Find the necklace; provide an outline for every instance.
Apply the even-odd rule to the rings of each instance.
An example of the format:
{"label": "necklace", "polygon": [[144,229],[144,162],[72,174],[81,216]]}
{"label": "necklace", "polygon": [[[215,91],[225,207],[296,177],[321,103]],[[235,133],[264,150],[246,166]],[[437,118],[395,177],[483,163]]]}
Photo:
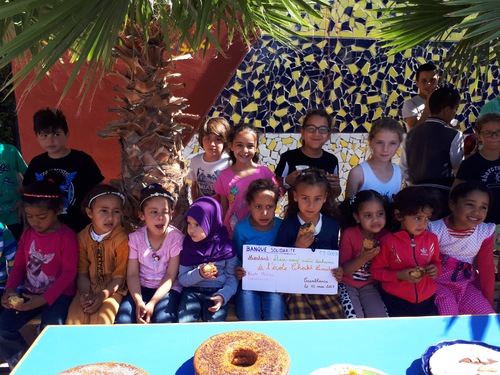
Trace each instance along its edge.
{"label": "necklace", "polygon": [[153,248],[149,240],[147,233],[146,232],[145,238],[146,236],[146,242],[149,249],[150,249],[152,258],[154,263],[156,263],[161,259],[159,255],[156,253],[161,249],[161,245],[163,244],[163,241],[160,245],[160,248],[158,249]]}

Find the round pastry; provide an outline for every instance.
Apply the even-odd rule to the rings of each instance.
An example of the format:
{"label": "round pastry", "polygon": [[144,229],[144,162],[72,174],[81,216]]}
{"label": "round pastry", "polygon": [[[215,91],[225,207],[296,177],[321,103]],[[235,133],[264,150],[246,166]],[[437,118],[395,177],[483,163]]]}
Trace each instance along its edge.
{"label": "round pastry", "polygon": [[287,352],[277,341],[263,334],[249,331],[234,331],[220,334],[211,337],[201,344],[196,351],[194,357],[194,367],[196,375],[260,375],[264,374],[269,375],[274,375],[289,374],[290,360]]}
{"label": "round pastry", "polygon": [[300,226],[299,231],[299,235],[304,235],[310,232],[314,234],[316,230],[315,226],[311,223],[313,222],[307,222]]}
{"label": "round pastry", "polygon": [[377,240],[373,239],[364,239],[363,243],[363,247],[367,250],[371,250],[376,247],[379,246],[379,242]]}
{"label": "round pastry", "polygon": [[24,299],[16,295],[15,295],[8,297],[8,300],[12,307],[16,308],[17,307],[24,303]]}
{"label": "round pastry", "polygon": [[203,266],[203,272],[207,273],[212,272],[217,272],[217,267],[212,263],[210,262]]}
{"label": "round pastry", "polygon": [[426,273],[425,269],[422,267],[416,267],[410,272],[410,276],[417,278],[419,278],[423,277]]}
{"label": "round pastry", "polygon": [[59,375],[125,375],[149,375],[147,372],[135,366],[129,364],[114,362],[104,362],[102,363],[98,363],[79,366],[61,372],[57,374]]}

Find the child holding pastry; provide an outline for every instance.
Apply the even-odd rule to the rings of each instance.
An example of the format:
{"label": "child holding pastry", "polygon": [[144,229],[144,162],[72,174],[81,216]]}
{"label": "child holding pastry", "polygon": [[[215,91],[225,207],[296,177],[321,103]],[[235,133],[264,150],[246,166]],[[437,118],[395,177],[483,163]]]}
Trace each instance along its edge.
{"label": "child holding pastry", "polygon": [[[30,227],[24,231],[21,237],[13,266],[9,275],[1,301],[4,310],[0,313],[0,358],[5,359],[12,370],[28,348],[27,344],[19,330],[34,317],[41,315],[41,330],[47,325],[61,325],[65,323],[69,307],[75,292],[75,281],[78,259],[78,243],[76,235],[71,229],[57,219],[63,209],[65,198],[58,185],[52,181],[37,181],[25,187],[21,198],[25,214]],[[23,283],[23,292],[20,297],[16,291]]]}
{"label": "child holding pastry", "polygon": [[224,321],[228,314],[230,298],[235,294],[238,283],[234,274],[234,270],[237,264],[236,252],[222,219],[222,207],[218,201],[210,197],[201,197],[190,206],[186,214],[187,232],[183,242],[183,248],[180,254],[179,281],[183,287],[179,307],[178,316],[179,322],[195,322],[201,319],[206,322]]}
{"label": "child holding pastry", "polygon": [[339,262],[345,272],[342,281],[345,286],[357,318],[372,317],[386,317],[387,313],[376,284],[371,275],[371,261],[380,251],[379,239],[389,231],[385,228],[387,220],[386,208],[387,199],[374,190],[363,190],[342,203],[341,236],[339,250]]}
{"label": "child holding pastry", "polygon": [[438,287],[435,279],[441,272],[441,263],[439,257],[439,243],[436,235],[426,230],[430,219],[438,203],[428,195],[425,187],[409,187],[400,191],[394,198],[394,217],[399,223],[399,231],[387,234],[380,238],[380,251],[372,260],[371,272],[374,279],[380,281],[382,288],[381,295],[390,316],[427,316],[439,314],[433,301]]}
{"label": "child holding pastry", "polygon": [[[276,246],[301,248],[306,252],[318,249],[333,250],[338,249],[338,238],[339,226],[337,221],[331,216],[336,214],[335,200],[329,182],[324,171],[315,168],[311,168],[301,172],[297,177],[291,190],[292,194],[287,207],[286,216],[278,232]],[[288,294],[286,298],[287,318],[292,320],[319,319],[331,319],[344,318],[344,313],[339,295],[293,294]],[[339,267],[330,271],[339,283],[343,275],[343,268]]]}

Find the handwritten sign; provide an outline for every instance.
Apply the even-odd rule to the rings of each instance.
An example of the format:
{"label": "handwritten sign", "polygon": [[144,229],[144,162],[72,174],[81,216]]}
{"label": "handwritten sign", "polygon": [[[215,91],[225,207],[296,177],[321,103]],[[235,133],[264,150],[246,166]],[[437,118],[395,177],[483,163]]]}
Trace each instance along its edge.
{"label": "handwritten sign", "polygon": [[330,270],[338,267],[338,251],[319,249],[313,252],[309,249],[254,245],[243,245],[243,266],[247,275],[242,279],[242,289],[247,290],[305,294],[324,294],[329,295],[336,294],[338,290],[338,284]]}

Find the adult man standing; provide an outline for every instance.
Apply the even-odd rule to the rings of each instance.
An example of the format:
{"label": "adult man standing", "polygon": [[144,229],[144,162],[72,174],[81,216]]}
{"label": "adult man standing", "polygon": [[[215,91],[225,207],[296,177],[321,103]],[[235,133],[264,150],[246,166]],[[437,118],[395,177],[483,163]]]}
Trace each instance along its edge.
{"label": "adult man standing", "polygon": [[418,95],[405,101],[402,108],[402,117],[405,122],[407,131],[408,132],[415,126],[424,122],[428,117],[430,113],[427,103],[429,95],[436,90],[439,78],[436,65],[429,63],[425,63],[418,68],[416,72],[415,82],[418,89]]}
{"label": "adult man standing", "polygon": [[463,157],[463,134],[449,125],[456,114],[460,100],[460,96],[457,90],[449,87],[442,87],[433,92],[430,96],[428,101],[430,116],[426,121],[412,129],[407,136],[401,161],[402,167],[407,173],[407,181],[412,185],[426,186],[440,202],[442,211],[440,217],[448,213],[448,194],[454,180],[454,170],[458,169]]}

